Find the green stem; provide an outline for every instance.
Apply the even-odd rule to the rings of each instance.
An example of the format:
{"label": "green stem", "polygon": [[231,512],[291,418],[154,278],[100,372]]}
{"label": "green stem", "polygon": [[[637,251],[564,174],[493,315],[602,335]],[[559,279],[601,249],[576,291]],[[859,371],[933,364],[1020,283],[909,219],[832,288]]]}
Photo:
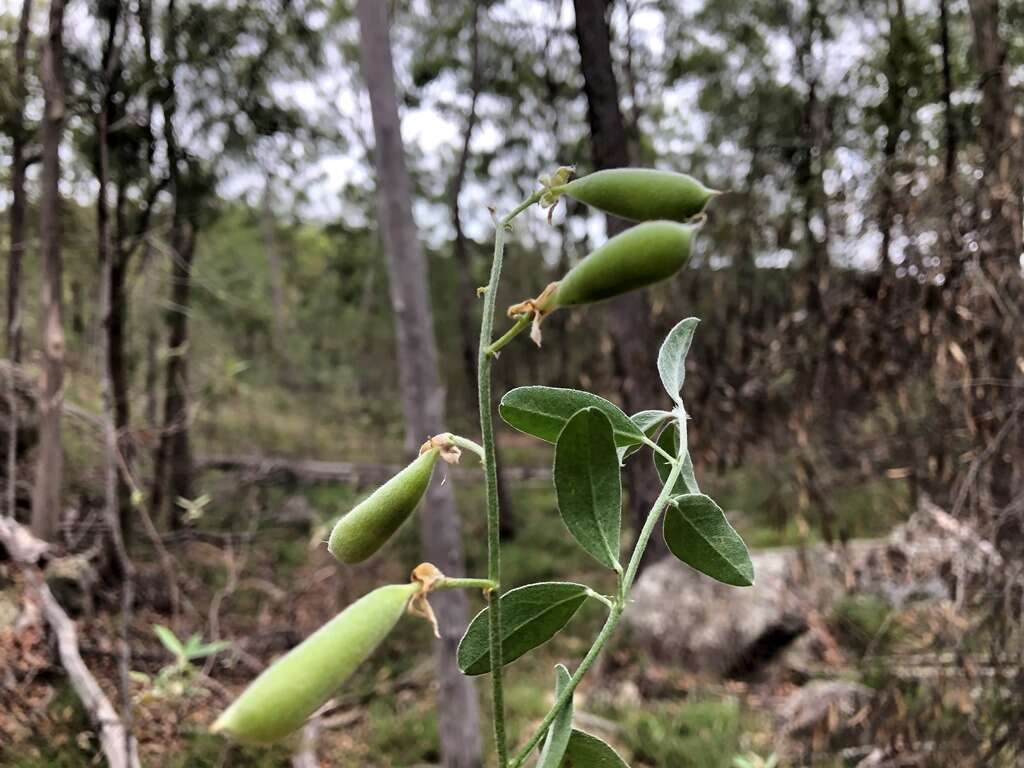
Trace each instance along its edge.
{"label": "green stem", "polygon": [[663,488],[649,513],[634,549],[620,588],[620,592],[612,607],[608,617],[594,643],[562,692],[556,699],[553,706],[523,748],[514,759],[509,768],[520,768],[527,760],[537,745],[541,741],[560,710],[572,696],[575,689],[596,659],[614,631],[625,608],[626,600],[645,550],[654,528],[670,498],[671,492],[680,474],[682,465],[681,460],[674,459],[672,468]]}
{"label": "green stem", "polygon": [[662,455],[667,461],[672,462],[677,460],[652,440],[645,436],[643,438],[643,443],[649,446],[656,452]]}
{"label": "green stem", "polygon": [[[481,325],[478,364],[478,391],[481,437],[484,458],[487,519],[488,579],[496,584],[501,584],[499,507],[497,483],[497,473],[492,416],[491,383],[491,366],[493,358],[488,351],[492,338],[495,307],[503,263],[505,233],[512,219],[538,201],[542,193],[536,192],[496,223],[494,253],[489,282],[485,291]],[[500,587],[489,591],[489,657],[500,662],[493,663],[491,676],[494,735],[499,768],[506,768],[508,761],[508,753],[505,720],[502,666],[500,661],[503,657],[501,631]]]}
{"label": "green stem", "polygon": [[483,447],[470,439],[450,433],[449,432],[448,437],[455,446],[464,450],[467,450],[477,455],[482,463],[485,459],[485,453]]}
{"label": "green stem", "polygon": [[518,316],[514,325],[502,336],[487,348],[487,355],[493,356],[509,343],[524,330],[530,326],[532,317],[526,314]]}
{"label": "green stem", "polygon": [[435,584],[434,589],[455,589],[459,588],[480,589],[488,591],[497,590],[498,584],[490,579],[474,578],[450,578],[446,577]]}

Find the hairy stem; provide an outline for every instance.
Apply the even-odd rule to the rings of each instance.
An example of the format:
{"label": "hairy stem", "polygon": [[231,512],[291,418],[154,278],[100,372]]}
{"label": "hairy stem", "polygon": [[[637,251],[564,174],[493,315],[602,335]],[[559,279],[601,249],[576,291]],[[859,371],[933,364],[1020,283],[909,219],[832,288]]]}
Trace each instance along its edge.
{"label": "hairy stem", "polygon": [[555,701],[552,707],[528,741],[508,768],[520,768],[528,759],[537,745],[541,741],[560,710],[572,696],[576,688],[598,656],[617,626],[625,607],[628,595],[650,537],[670,498],[671,492],[680,474],[682,467],[682,458],[674,459],[671,471],[643,526],[621,584],[620,591],[599,634],[567,685]]}
{"label": "hairy stem", "polygon": [[466,588],[473,589],[477,588],[489,592],[498,588],[498,584],[490,579],[472,578],[450,578],[446,577],[435,584],[433,589],[449,589]]}
{"label": "hairy stem", "polygon": [[[496,223],[494,254],[489,282],[486,288],[481,324],[478,365],[478,390],[481,436],[484,459],[487,518],[488,579],[499,586],[501,582],[500,545],[500,515],[497,482],[497,474],[492,417],[491,382],[491,365],[494,358],[488,351],[492,338],[495,307],[503,263],[505,233],[512,219],[538,201],[541,193],[534,193]],[[505,768],[508,762],[508,753],[504,711],[500,595],[500,587],[489,591],[489,649],[492,666],[491,676],[494,735],[499,768]]]}

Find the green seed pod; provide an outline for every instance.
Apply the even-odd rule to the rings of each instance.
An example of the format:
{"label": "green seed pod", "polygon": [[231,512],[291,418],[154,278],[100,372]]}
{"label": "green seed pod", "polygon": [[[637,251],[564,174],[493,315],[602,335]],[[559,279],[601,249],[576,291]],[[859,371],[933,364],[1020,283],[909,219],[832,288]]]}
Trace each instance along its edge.
{"label": "green seed pod", "polygon": [[701,182],[686,174],[648,169],[621,168],[600,171],[581,177],[562,187],[559,191],[595,208],[620,217],[636,221],[668,220],[681,222],[688,220],[702,212],[711,198],[719,193],[704,186]]}
{"label": "green seed pod", "polygon": [[358,600],[268,668],[225,710],[210,729],[214,732],[223,732],[240,743],[267,745],[281,740],[302,726],[307,719],[332,696],[361,663],[370,655],[400,619],[410,598],[422,587],[419,583],[380,587]]}
{"label": "green seed pod", "polygon": [[328,549],[335,558],[344,563],[351,564],[364,561],[381,548],[411,514],[427,490],[433,469],[441,452],[437,447],[422,453],[418,458],[376,490],[336,523],[329,538]]}
{"label": "green seed pod", "polygon": [[695,226],[668,221],[654,221],[640,224],[614,237],[587,256],[567,273],[547,299],[538,303],[541,310],[546,314],[559,307],[592,303],[658,282],[669,277],[683,267],[689,260]]}

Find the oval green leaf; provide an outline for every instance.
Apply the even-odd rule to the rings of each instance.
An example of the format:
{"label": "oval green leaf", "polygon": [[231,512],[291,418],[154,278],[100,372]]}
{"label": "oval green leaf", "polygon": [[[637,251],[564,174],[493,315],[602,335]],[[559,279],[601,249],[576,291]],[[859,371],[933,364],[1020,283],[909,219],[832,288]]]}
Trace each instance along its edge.
{"label": "oval green leaf", "polygon": [[[683,466],[671,493],[675,495],[695,494],[700,492],[694,473],[694,469],[691,456],[687,450],[684,459]],[[680,449],[678,425],[672,422],[661,434],[656,442],[663,450],[674,456],[678,455]],[[666,482],[671,471],[671,466],[667,459],[660,453],[654,452],[654,463],[662,483]]]}
{"label": "oval green leaf", "polygon": [[608,568],[619,570],[621,511],[620,468],[610,421],[603,412],[595,408],[585,408],[571,417],[560,434],[556,444],[553,475],[558,507],[565,525],[583,548]]}
{"label": "oval green leaf", "polygon": [[578,390],[537,386],[528,386],[514,389],[504,395],[499,405],[499,412],[503,420],[515,429],[554,444],[566,423],[576,412],[585,408],[597,408],[605,414],[611,423],[617,446],[627,446],[642,443],[644,434],[619,408],[609,401],[596,395]]}
{"label": "oval green leaf", "polygon": [[[572,721],[573,715],[572,696],[560,710],[549,728],[536,768],[559,768],[562,764],[572,733]],[[570,674],[564,665],[558,664],[556,668],[556,679],[555,694],[556,700],[567,687],[570,681]]]}
{"label": "oval green leaf", "polygon": [[685,376],[685,360],[691,344],[695,330],[700,321],[695,316],[681,321],[671,330],[660,348],[657,363],[661,380],[666,391],[676,404],[682,405],[681,392]]}
{"label": "oval green leaf", "polygon": [[[530,650],[545,643],[564,627],[587,598],[588,589],[585,585],[563,582],[543,582],[523,586],[509,591],[501,596],[503,665],[512,662]],[[488,638],[489,608],[484,608],[471,622],[459,644],[457,659],[460,670],[465,674],[473,676],[491,672]]]}
{"label": "oval green leaf", "polygon": [[720,507],[709,497],[703,494],[688,494],[673,499],[666,512],[663,529],[666,544],[674,556],[695,569],[721,582],[735,586],[751,586],[754,582],[753,566],[745,543],[728,521]]}
{"label": "oval green leaf", "polygon": [[585,732],[574,729],[571,734],[560,768],[629,768],[628,764],[607,744],[600,739]]}

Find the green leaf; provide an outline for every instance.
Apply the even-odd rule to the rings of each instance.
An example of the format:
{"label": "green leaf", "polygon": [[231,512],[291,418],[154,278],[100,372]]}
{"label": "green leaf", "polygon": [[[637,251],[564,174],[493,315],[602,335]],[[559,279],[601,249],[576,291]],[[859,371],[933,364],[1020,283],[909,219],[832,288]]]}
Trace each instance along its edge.
{"label": "green leaf", "polygon": [[614,404],[596,395],[578,390],[536,386],[516,388],[505,394],[499,405],[499,412],[503,420],[515,429],[554,444],[566,423],[578,411],[589,407],[601,410],[612,423],[616,446],[627,446],[643,442],[643,432]]}
{"label": "green leaf", "polygon": [[159,624],[154,624],[153,630],[157,637],[167,650],[177,658],[182,659],[187,658],[186,653],[186,649],[173,632],[171,629]]}
{"label": "green leaf", "polygon": [[[572,723],[573,715],[572,696],[559,711],[548,730],[546,738],[536,768],[558,768],[560,767],[572,734]],[[556,668],[556,680],[555,695],[557,699],[567,687],[570,681],[570,674],[564,665],[558,664]]]}
{"label": "green leaf", "polygon": [[573,729],[562,763],[560,768],[629,768],[628,764],[607,744],[600,739],[585,732]]}
{"label": "green leaf", "polygon": [[595,408],[587,408],[576,413],[565,425],[556,444],[553,475],[558,506],[565,525],[584,549],[609,568],[621,570],[618,559],[620,548],[621,504],[620,468],[610,421],[604,413]]}
{"label": "green leaf", "polygon": [[666,391],[677,404],[682,405],[681,392],[685,376],[685,360],[697,326],[700,322],[698,318],[691,317],[681,321],[671,330],[660,348],[657,363],[660,376]]}
{"label": "green leaf", "polygon": [[221,640],[205,644],[201,644],[189,651],[188,658],[191,660],[207,657],[232,647],[230,641]]}
{"label": "green leaf", "polygon": [[[672,418],[672,414],[662,410],[645,410],[632,415],[630,419],[647,438],[653,440],[663,423]],[[635,444],[630,446],[619,448],[619,454],[620,462],[640,449],[643,444]]]}
{"label": "green leaf", "polygon": [[663,528],[664,537],[670,551],[679,559],[699,571],[721,582],[735,586],[751,586],[754,582],[754,572],[747,548],[742,539],[728,521],[720,507],[709,497],[703,494],[688,494],[673,499],[666,513]]}
{"label": "green leaf", "polygon": [[[544,582],[522,586],[501,595],[503,665],[512,662],[528,651],[545,643],[564,627],[586,599],[589,590],[585,585],[563,582]],[[490,672],[491,668],[488,640],[489,608],[485,608],[471,622],[459,644],[457,659],[460,670],[467,675],[478,675]]]}
{"label": "green leaf", "polygon": [[[671,492],[674,496],[700,492],[695,476],[691,456],[687,450],[684,458],[683,467]],[[656,442],[658,446],[673,456],[678,456],[680,449],[679,431],[677,423],[671,423],[662,433]],[[654,452],[654,461],[656,469],[663,484],[667,481],[672,466],[661,453]]]}

